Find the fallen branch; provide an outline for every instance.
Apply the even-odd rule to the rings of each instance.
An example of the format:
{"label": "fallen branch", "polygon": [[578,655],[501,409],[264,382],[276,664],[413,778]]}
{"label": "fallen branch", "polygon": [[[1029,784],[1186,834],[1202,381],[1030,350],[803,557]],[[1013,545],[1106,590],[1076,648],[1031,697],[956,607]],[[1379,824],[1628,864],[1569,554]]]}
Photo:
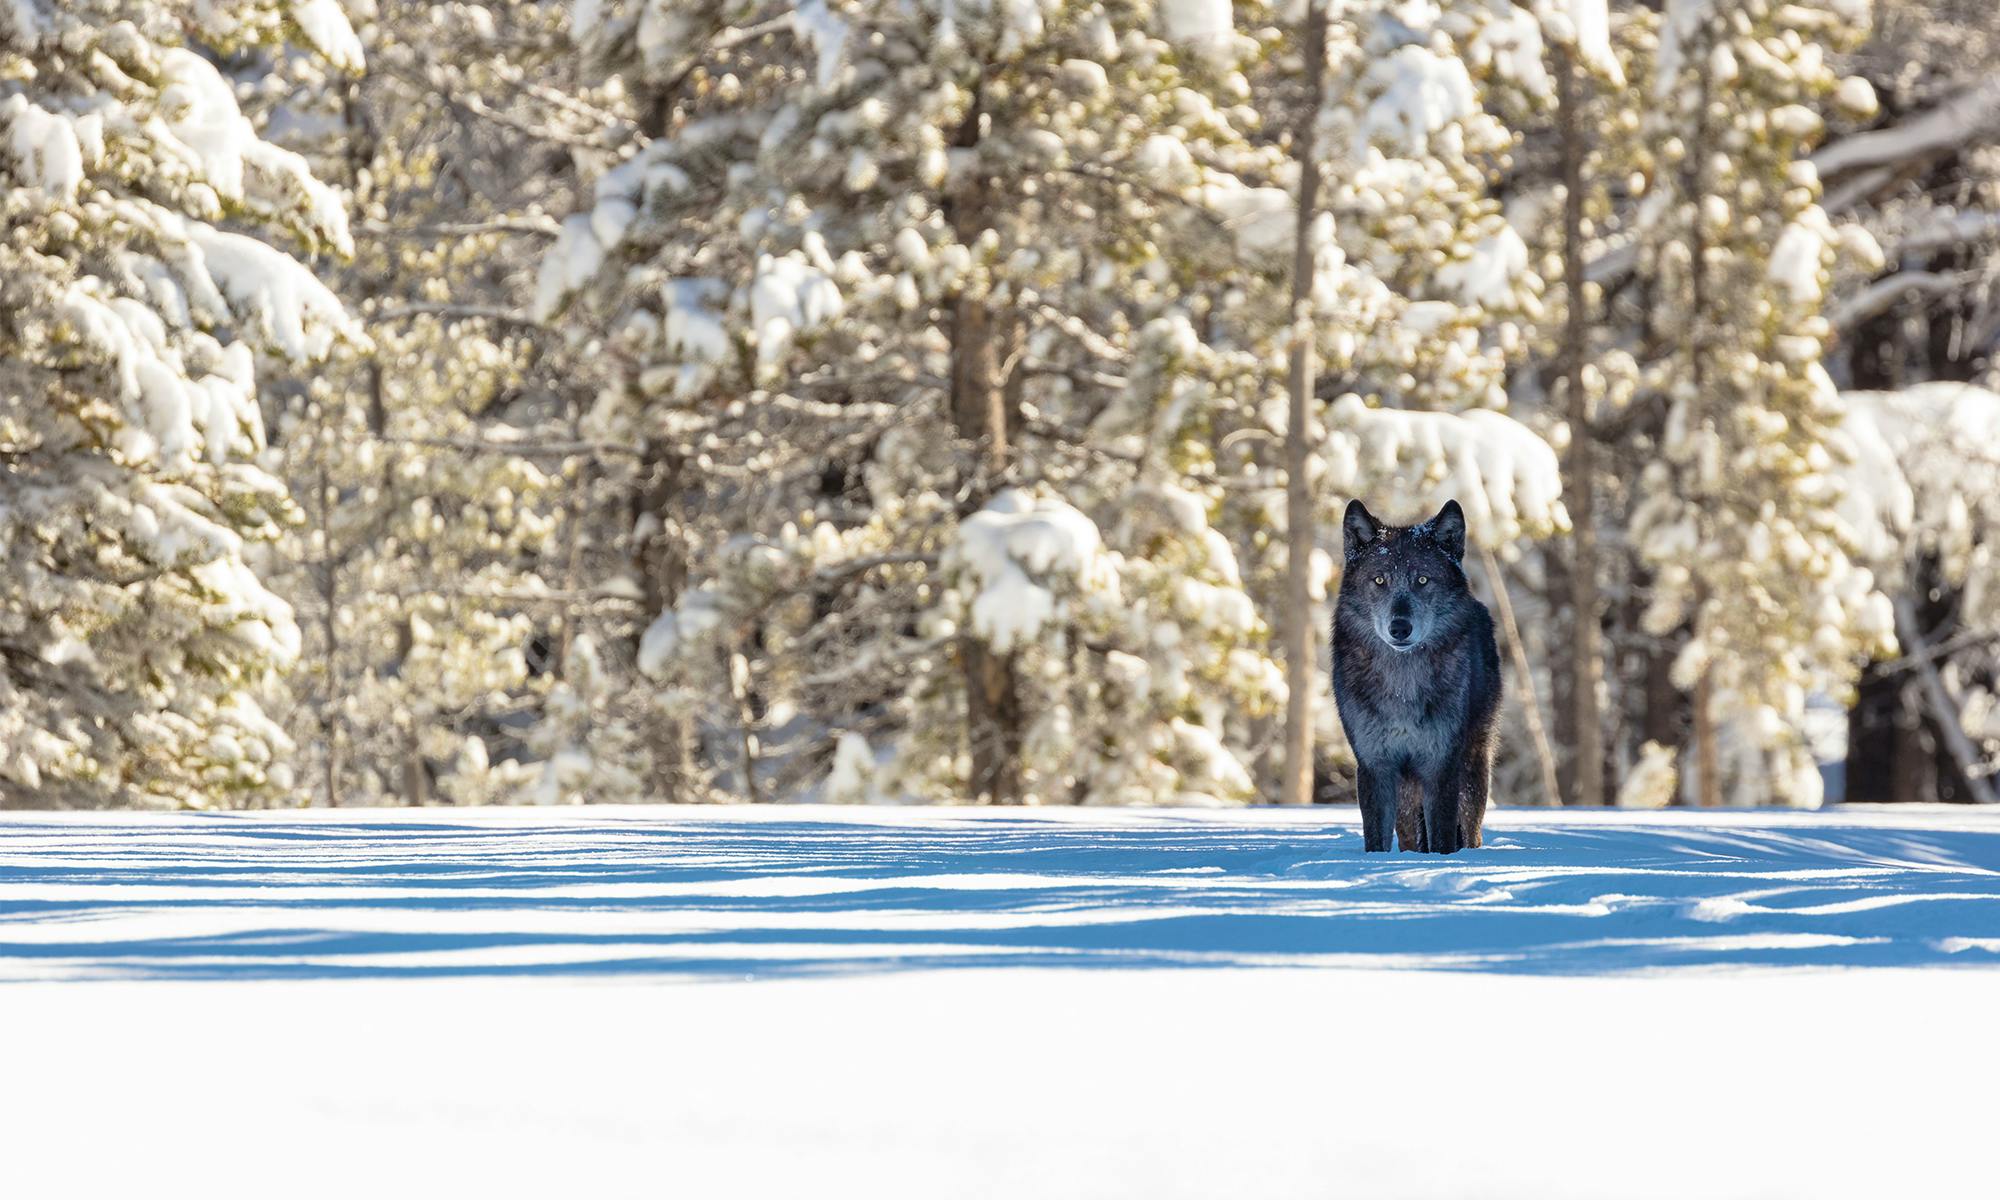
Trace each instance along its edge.
{"label": "fallen branch", "polygon": [[1553,751],[1542,719],[1531,667],[1524,647],[1501,569],[1491,550],[1480,544],[1479,551],[1501,621],[1504,636],[1515,671],[1521,682],[1524,717],[1535,749],[1547,807],[1561,807],[1562,803]]}

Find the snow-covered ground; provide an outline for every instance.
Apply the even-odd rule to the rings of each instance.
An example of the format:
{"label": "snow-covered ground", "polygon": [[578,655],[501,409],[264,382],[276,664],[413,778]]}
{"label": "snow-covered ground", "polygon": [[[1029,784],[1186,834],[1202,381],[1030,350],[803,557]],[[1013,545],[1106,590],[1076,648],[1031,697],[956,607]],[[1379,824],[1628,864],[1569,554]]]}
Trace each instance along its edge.
{"label": "snow-covered ground", "polygon": [[2000,1044],[2000,815],[1969,811],[1781,813],[1495,813],[1484,850],[1447,858],[1362,856],[1352,811],[862,810],[774,807],[0,816],[0,1143],[12,1194],[1096,1197],[1984,1195]]}

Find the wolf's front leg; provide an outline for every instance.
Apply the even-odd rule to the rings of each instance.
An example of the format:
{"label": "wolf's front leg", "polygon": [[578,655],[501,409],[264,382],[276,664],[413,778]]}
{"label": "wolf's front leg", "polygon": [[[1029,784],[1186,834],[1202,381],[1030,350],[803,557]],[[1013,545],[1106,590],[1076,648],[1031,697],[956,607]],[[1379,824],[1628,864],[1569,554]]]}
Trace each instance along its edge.
{"label": "wolf's front leg", "polygon": [[1462,834],[1460,823],[1461,767],[1454,757],[1434,775],[1425,777],[1423,800],[1426,850],[1436,853],[1453,853],[1461,848]]}
{"label": "wolf's front leg", "polygon": [[1478,748],[1480,752],[1476,754],[1469,752],[1463,762],[1461,780],[1462,794],[1459,818],[1461,833],[1461,848],[1476,849],[1483,845],[1483,822],[1488,802],[1490,786],[1490,746]]}
{"label": "wolf's front leg", "polygon": [[1395,819],[1396,778],[1393,773],[1374,770],[1357,762],[1358,799],[1362,817],[1365,852],[1385,852],[1391,849],[1390,841]]}
{"label": "wolf's front leg", "polygon": [[1404,852],[1424,852],[1426,848],[1424,833],[1423,802],[1423,790],[1417,778],[1405,776],[1399,784],[1395,823],[1398,849]]}

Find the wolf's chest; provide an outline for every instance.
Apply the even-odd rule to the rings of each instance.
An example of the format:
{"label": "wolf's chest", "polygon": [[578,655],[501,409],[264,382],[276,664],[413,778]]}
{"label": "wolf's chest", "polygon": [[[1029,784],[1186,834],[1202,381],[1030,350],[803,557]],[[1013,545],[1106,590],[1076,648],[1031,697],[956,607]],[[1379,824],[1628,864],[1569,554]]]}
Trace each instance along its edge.
{"label": "wolf's chest", "polygon": [[1371,748],[1422,756],[1454,741],[1460,732],[1465,704],[1465,683],[1438,669],[1438,664],[1413,661],[1406,667],[1398,663],[1394,669],[1360,673],[1337,690],[1340,713],[1351,742]]}

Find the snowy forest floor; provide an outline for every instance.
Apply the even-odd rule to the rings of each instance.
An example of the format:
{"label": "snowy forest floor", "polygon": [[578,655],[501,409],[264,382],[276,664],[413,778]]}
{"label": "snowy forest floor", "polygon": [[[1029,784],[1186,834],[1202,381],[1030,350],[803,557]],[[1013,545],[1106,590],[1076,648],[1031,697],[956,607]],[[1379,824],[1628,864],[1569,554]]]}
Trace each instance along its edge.
{"label": "snowy forest floor", "polygon": [[1957,810],[1721,813],[1494,812],[1485,849],[1457,856],[1362,856],[1354,811],[859,810],[765,807],[330,811],[216,815],[0,814],[0,1025],[8,1029],[0,1124],[22,1195],[258,1195],[413,1194],[960,1197],[1971,1195],[2000,1061],[2000,814]]}

